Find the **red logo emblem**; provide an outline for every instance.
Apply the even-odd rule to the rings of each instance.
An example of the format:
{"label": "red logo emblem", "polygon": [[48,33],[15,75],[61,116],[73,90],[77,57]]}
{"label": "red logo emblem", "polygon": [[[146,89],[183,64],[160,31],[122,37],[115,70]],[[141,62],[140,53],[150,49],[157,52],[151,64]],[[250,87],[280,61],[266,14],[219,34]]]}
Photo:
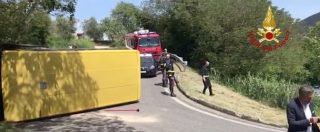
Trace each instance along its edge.
{"label": "red logo emblem", "polygon": [[[273,14],[272,13],[271,7],[269,6],[267,13],[262,25],[263,25],[263,28],[258,28],[258,32],[256,33],[261,37],[258,41],[255,37],[255,35],[253,31],[249,33],[250,40],[250,44],[261,50],[266,51],[271,51],[275,49],[283,47],[288,39],[289,35],[289,33],[290,32],[286,31],[282,40],[280,43],[277,37],[282,34],[279,28],[276,28],[276,25]],[[264,45],[261,43],[265,41],[269,42],[273,42],[276,44],[268,45]]]}

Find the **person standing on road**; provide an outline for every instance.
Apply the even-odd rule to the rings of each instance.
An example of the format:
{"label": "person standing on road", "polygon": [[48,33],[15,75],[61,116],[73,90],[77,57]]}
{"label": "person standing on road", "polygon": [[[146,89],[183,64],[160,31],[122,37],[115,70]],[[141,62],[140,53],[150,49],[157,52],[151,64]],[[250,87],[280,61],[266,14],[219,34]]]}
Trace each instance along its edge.
{"label": "person standing on road", "polygon": [[318,116],[317,118],[314,109],[312,101],[311,103],[313,93],[314,91],[312,87],[310,86],[302,86],[301,88],[300,86],[298,93],[299,95],[288,103],[287,108],[287,120],[289,125],[288,130],[288,132],[320,132],[319,128],[317,125],[320,121]]}
{"label": "person standing on road", "polygon": [[207,88],[209,88],[210,96],[211,96],[215,95],[212,93],[212,87],[209,76],[209,71],[208,67],[209,65],[209,61],[206,60],[203,65],[201,69],[202,80],[204,85],[204,89],[203,89],[202,93],[205,94]]}
{"label": "person standing on road", "polygon": [[165,67],[166,71],[166,74],[169,80],[169,83],[170,95],[173,97],[177,96],[174,94],[173,86],[174,88],[175,77],[174,75],[175,71],[174,73],[173,60],[171,59],[171,55],[169,54],[167,54],[166,57],[166,63],[165,61],[166,65],[165,63],[166,69]]}
{"label": "person standing on road", "polygon": [[168,79],[166,75],[166,69],[165,68],[167,56],[166,58],[166,52],[163,52],[160,58],[159,64],[160,62],[160,68],[162,75],[162,85],[163,87],[167,87],[168,81]]}

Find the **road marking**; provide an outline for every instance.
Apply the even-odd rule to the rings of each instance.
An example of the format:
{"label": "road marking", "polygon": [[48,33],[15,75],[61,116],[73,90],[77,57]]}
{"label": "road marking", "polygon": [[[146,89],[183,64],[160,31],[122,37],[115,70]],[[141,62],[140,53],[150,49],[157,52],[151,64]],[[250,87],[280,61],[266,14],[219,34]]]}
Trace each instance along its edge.
{"label": "road marking", "polygon": [[282,131],[269,128],[258,126],[246,123],[241,122],[239,121],[233,120],[226,118],[225,118],[221,116],[216,115],[202,110],[198,109],[187,104],[176,98],[171,98],[174,100],[178,103],[190,109],[206,115],[217,118],[231,122],[239,124],[244,125],[251,127],[259,128],[260,129],[269,130],[275,132],[282,132]]}
{"label": "road marking", "polygon": [[155,123],[159,122],[159,117],[157,115],[147,116],[135,115],[125,114],[111,113],[107,113],[103,112],[105,113],[100,113],[99,117],[102,118],[110,119],[111,117],[111,120],[118,120],[130,123],[132,122],[133,123]]}

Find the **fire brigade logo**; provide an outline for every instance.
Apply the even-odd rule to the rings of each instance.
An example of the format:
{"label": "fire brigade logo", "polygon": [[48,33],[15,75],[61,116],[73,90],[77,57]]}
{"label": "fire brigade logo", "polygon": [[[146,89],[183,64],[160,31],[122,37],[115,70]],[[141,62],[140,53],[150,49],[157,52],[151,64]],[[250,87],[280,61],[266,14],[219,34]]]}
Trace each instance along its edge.
{"label": "fire brigade logo", "polygon": [[[278,28],[276,28],[276,24],[272,11],[271,7],[269,6],[266,16],[262,24],[263,28],[258,28],[258,32],[257,33],[260,38],[257,40],[255,37],[254,32],[250,32],[249,34],[250,38],[250,44],[261,50],[266,51],[271,51],[273,50],[281,47],[284,46],[288,38],[290,32],[286,31],[281,42],[279,41],[278,37],[280,37],[281,33],[280,29]],[[271,42],[276,44],[270,45],[264,45],[260,44],[263,42]]]}

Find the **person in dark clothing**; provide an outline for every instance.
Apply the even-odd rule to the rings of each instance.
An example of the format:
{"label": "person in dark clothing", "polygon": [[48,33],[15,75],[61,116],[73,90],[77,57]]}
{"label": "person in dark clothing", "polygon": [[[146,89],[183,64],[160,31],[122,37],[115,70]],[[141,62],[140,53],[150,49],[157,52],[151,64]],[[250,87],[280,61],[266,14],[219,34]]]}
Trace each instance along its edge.
{"label": "person in dark clothing", "polygon": [[175,74],[173,64],[174,61],[170,58],[170,54],[165,55],[167,56],[166,59],[167,57],[165,64],[166,74],[169,80],[169,83],[170,95],[173,97],[177,96],[176,95],[175,96],[173,88],[174,86],[175,79],[174,72]]}
{"label": "person in dark clothing", "polygon": [[287,119],[289,127],[288,128],[288,132],[320,132],[319,128],[316,124],[320,122],[319,117],[316,117],[316,115],[314,109],[312,101],[311,103],[313,93],[314,91],[312,87],[308,86],[303,86],[299,88],[299,94],[297,98],[295,98],[288,103],[287,108]]}
{"label": "person in dark clothing", "polygon": [[159,67],[161,71],[162,75],[162,85],[163,87],[167,87],[168,81],[168,79],[166,75],[166,69],[165,68],[167,56],[166,58],[166,52],[163,52],[160,58],[159,64],[160,62],[160,67]]}
{"label": "person in dark clothing", "polygon": [[204,89],[203,89],[202,93],[205,94],[207,88],[209,88],[210,96],[211,96],[215,95],[212,93],[212,87],[209,76],[209,71],[208,69],[209,63],[210,62],[206,61],[205,62],[201,69],[202,80],[204,85]]}

